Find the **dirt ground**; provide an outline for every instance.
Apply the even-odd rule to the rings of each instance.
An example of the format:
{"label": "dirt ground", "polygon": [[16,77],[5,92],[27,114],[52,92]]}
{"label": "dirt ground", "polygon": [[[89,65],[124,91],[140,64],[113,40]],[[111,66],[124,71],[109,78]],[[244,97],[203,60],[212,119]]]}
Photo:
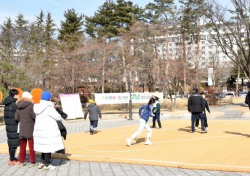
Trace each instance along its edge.
{"label": "dirt ground", "polygon": [[[138,127],[137,125],[103,130],[91,136],[88,132],[82,133],[70,134],[65,142],[67,155],[56,155],[53,157],[60,157],[83,161],[89,161],[112,162],[154,165],[176,167],[180,168],[213,170],[250,172],[250,152],[249,148],[250,144],[250,120],[213,120],[209,121],[209,132],[205,134],[199,133],[200,130],[195,133],[190,133],[190,120],[170,120],[168,121],[164,121],[162,129],[153,129],[153,133],[152,140],[153,144],[148,146],[144,145],[146,134],[145,130],[139,138],[134,141],[131,147],[126,146],[126,138],[130,136]],[[6,153],[8,152],[6,144],[0,144],[0,153]]]}

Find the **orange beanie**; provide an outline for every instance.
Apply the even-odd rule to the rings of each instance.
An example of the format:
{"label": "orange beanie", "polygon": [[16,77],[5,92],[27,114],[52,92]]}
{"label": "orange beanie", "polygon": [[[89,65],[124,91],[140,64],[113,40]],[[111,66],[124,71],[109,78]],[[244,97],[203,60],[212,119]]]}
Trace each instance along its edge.
{"label": "orange beanie", "polygon": [[38,88],[34,88],[34,90],[33,88],[31,92],[32,98],[33,100],[35,104],[36,104],[40,103],[42,92],[43,92],[42,89]]}

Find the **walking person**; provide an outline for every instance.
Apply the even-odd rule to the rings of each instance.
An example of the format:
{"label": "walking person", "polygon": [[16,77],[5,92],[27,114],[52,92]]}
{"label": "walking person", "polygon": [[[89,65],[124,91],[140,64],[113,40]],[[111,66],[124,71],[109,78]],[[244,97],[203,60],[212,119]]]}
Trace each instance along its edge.
{"label": "walking person", "polygon": [[16,101],[17,105],[17,109],[15,115],[15,120],[19,122],[19,129],[20,147],[19,160],[23,167],[27,164],[26,161],[26,149],[27,141],[29,146],[30,162],[34,166],[36,162],[35,155],[34,147],[33,134],[35,122],[35,114],[33,110],[34,103],[32,99],[32,95],[28,92],[23,92],[22,96],[23,97]]}
{"label": "walking person", "polygon": [[145,145],[150,145],[152,144],[150,140],[152,135],[152,130],[148,124],[147,122],[148,122],[150,116],[152,117],[154,116],[152,112],[153,110],[153,106],[155,103],[155,99],[151,97],[147,105],[144,105],[139,108],[140,122],[138,130],[129,138],[127,140],[127,145],[130,146],[131,146],[131,142],[138,136],[142,133],[143,129],[146,128],[147,132],[147,136],[146,140]]}
{"label": "walking person", "polygon": [[[203,115],[204,113],[204,125],[206,133],[208,130],[208,125],[207,120],[206,109],[210,114],[210,110],[209,105],[206,99],[205,93],[203,92],[202,91],[201,95],[203,98],[205,107],[204,111]],[[199,118],[196,118],[196,125],[195,130],[197,130],[199,125]]]}
{"label": "walking person", "polygon": [[159,100],[160,99],[156,96],[154,97],[155,101],[155,107],[153,107],[153,113],[154,115],[153,119],[153,123],[152,128],[155,128],[155,123],[157,119],[158,126],[159,128],[163,128],[162,127],[160,119],[160,110],[161,106]]}
{"label": "walking person", "polygon": [[19,98],[18,90],[14,89],[11,89],[9,92],[9,96],[7,96],[3,102],[4,108],[4,119],[6,127],[6,131],[8,140],[9,153],[10,159],[8,163],[8,165],[15,165],[19,164],[19,160],[15,157],[16,150],[17,148],[20,144],[19,135],[17,132],[18,127],[18,123],[14,118],[16,110],[17,109],[16,102]]}
{"label": "walking person", "polygon": [[198,92],[198,88],[196,87],[195,86],[193,90],[194,94],[189,97],[188,102],[188,111],[192,113],[191,120],[192,133],[196,132],[195,131],[195,124],[197,116],[201,119],[201,126],[202,124],[201,132],[203,133],[205,132],[204,123],[204,118],[203,113],[205,109],[204,99],[203,98]]}
{"label": "walking person", "polygon": [[247,104],[250,110],[250,88],[245,98],[245,104]]}
{"label": "walking person", "polygon": [[96,104],[94,100],[90,99],[89,102],[89,104],[86,110],[84,116],[85,121],[89,112],[90,126],[90,134],[92,135],[94,134],[94,130],[98,125],[98,116],[101,120],[102,116],[101,111],[99,107]]}
{"label": "walking person", "polygon": [[56,121],[60,121],[62,120],[61,116],[56,110],[54,107],[54,103],[50,101],[51,97],[50,93],[46,91],[43,91],[41,97],[40,103],[34,105],[34,111],[36,115],[36,119],[35,124],[33,136],[34,136],[34,150],[42,153],[41,158],[41,163],[39,163],[38,168],[41,169],[46,170],[50,170],[55,169],[55,167],[51,165],[50,161],[51,159],[51,153],[64,149],[64,147],[60,132]]}

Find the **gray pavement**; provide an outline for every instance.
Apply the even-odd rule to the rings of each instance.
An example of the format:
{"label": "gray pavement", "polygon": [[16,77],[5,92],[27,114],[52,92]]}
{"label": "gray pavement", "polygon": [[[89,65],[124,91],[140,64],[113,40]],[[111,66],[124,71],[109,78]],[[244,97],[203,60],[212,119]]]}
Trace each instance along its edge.
{"label": "gray pavement", "polygon": [[[250,173],[223,172],[215,171],[195,170],[191,170],[183,169],[141,165],[123,164],[108,163],[86,162],[72,161],[74,160],[52,159],[52,165],[56,166],[56,170],[45,171],[37,169],[37,167],[31,167],[27,166],[23,167],[17,166],[8,166],[8,155],[0,154],[0,176],[124,176],[190,176],[246,176],[250,176]],[[135,120],[129,120],[122,119],[110,120],[100,120],[98,129],[100,130],[110,128],[114,128],[131,125],[138,124],[139,117],[135,114],[134,117]],[[69,133],[75,133],[88,131],[89,125],[89,121],[79,120],[69,120],[64,123]],[[219,119],[250,119],[248,118],[242,118],[242,112],[230,111],[230,106],[223,106],[219,107],[212,107],[212,110],[222,111],[226,114]],[[179,119],[190,119],[190,114],[188,113],[184,114],[180,116],[171,117],[163,112],[162,120]],[[0,143],[6,143],[6,135],[4,127],[0,127]],[[41,158],[37,157],[37,162],[39,162]],[[216,117],[211,117],[210,120],[216,119]]]}
{"label": "gray pavement", "polygon": [[[103,162],[99,163],[95,162],[85,162],[73,161],[58,159],[52,159],[52,165],[56,166],[56,169],[47,171],[41,170],[36,167],[31,167],[27,166],[23,167],[19,166],[7,166],[8,159],[7,155],[0,154],[0,175],[3,176],[250,176],[250,174],[246,173],[235,173],[214,171],[194,170],[180,169],[174,168],[170,168],[155,166],[136,165],[126,164],[104,163]],[[38,163],[41,158],[37,158]]]}

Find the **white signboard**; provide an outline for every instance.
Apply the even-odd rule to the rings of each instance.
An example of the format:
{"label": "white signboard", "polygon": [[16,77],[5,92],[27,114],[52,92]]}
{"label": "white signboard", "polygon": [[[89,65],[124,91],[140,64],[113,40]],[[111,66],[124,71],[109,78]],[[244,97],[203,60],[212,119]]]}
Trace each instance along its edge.
{"label": "white signboard", "polygon": [[[129,103],[129,98],[130,100],[129,93],[96,93],[95,96],[95,102],[98,104],[122,104]],[[133,103],[148,103],[149,99],[153,96],[155,96],[159,97],[160,101],[163,102],[163,93],[161,92],[162,93],[156,92],[158,93],[131,93],[132,104]]]}
{"label": "white signboard", "polygon": [[59,94],[59,95],[61,102],[63,110],[68,116],[67,120],[68,119],[70,119],[83,118],[84,116],[82,109],[81,102],[80,103],[80,98],[79,94]]}
{"label": "white signboard", "polygon": [[213,86],[213,68],[212,67],[208,67],[208,86]]}

